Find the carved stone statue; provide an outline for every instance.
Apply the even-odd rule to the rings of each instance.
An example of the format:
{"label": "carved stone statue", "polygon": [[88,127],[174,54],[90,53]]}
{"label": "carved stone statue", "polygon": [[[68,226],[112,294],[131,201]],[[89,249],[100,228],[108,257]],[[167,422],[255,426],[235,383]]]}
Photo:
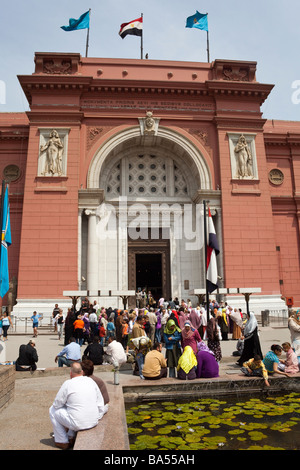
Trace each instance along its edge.
{"label": "carved stone statue", "polygon": [[235,145],[234,151],[237,157],[237,177],[241,179],[246,178],[253,178],[253,161],[252,156],[245,137],[241,135],[236,146]]}
{"label": "carved stone statue", "polygon": [[44,176],[60,176],[63,174],[62,167],[62,162],[63,152],[64,148],[58,133],[56,130],[52,130],[50,134],[48,142],[40,147],[40,153],[46,152],[46,159],[44,167],[41,174]]}
{"label": "carved stone statue", "polygon": [[146,114],[145,123],[144,133],[147,134],[154,134],[155,132],[155,120],[154,120],[152,112],[148,111]]}

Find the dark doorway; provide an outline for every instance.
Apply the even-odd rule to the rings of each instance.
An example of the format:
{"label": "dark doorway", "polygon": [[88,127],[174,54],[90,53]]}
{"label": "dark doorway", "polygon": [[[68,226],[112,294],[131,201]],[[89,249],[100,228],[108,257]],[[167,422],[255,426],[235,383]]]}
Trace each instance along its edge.
{"label": "dark doorway", "polygon": [[162,295],[163,291],[162,286],[162,254],[153,253],[145,254],[140,254],[136,253],[136,292],[138,288],[143,289],[145,286],[148,293],[149,289],[155,299],[159,299]]}

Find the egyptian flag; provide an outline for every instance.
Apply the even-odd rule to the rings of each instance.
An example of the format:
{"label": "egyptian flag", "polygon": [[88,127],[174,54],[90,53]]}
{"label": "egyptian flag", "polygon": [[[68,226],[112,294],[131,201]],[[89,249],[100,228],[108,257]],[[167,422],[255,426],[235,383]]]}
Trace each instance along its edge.
{"label": "egyptian flag", "polygon": [[219,254],[219,250],[218,243],[214,226],[210,210],[208,207],[208,227],[207,250],[207,256],[206,277],[208,292],[211,293],[218,288],[218,277],[216,256]]}
{"label": "egyptian flag", "polygon": [[143,24],[143,16],[139,18],[134,20],[130,22],[121,24],[119,34],[123,40],[125,36],[130,35],[142,36]]}

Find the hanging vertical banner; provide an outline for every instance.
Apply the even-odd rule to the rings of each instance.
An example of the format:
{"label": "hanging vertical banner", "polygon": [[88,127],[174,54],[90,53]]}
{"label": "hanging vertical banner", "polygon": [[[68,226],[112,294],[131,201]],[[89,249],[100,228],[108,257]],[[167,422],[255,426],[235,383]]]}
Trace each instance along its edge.
{"label": "hanging vertical banner", "polygon": [[207,250],[206,271],[206,275],[207,289],[209,293],[211,293],[218,288],[218,279],[217,262],[216,257],[219,253],[219,248],[216,234],[211,214],[209,207],[208,208],[208,222],[207,227],[208,231],[207,244]]}
{"label": "hanging vertical banner", "polygon": [[2,223],[1,244],[0,253],[1,257],[0,268],[0,296],[3,298],[9,289],[9,281],[8,258],[8,246],[10,246],[12,242],[11,238],[10,215],[8,193],[8,187],[6,187],[4,195],[2,215]]}

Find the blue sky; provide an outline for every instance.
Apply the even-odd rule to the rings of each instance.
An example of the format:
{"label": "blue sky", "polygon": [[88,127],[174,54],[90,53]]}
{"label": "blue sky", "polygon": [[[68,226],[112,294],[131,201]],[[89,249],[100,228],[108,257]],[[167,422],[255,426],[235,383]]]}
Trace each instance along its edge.
{"label": "blue sky", "polygon": [[85,57],[86,30],[65,32],[59,26],[67,25],[70,17],[77,18],[91,7],[91,20],[89,50],[89,57],[140,58],[140,38],[128,35],[123,41],[118,34],[120,24],[135,19],[143,13],[144,19],[144,54],[148,53],[150,59],[207,62],[206,33],[199,30],[185,28],[186,18],[198,11],[202,13],[208,12],[208,18],[210,45],[210,60],[219,59],[248,60],[257,62],[257,81],[276,85],[262,109],[264,117],[269,119],[300,120],[300,104],[292,103],[292,97],[296,90],[291,87],[298,80],[300,89],[300,29],[299,25],[300,11],[300,0],[250,0],[185,0],[53,0],[49,2],[42,0],[13,0],[3,3],[0,20],[0,84],[5,84],[5,100],[0,95],[0,112],[28,111],[28,104],[17,79],[17,75],[31,74],[34,70],[34,52],[78,52]]}

